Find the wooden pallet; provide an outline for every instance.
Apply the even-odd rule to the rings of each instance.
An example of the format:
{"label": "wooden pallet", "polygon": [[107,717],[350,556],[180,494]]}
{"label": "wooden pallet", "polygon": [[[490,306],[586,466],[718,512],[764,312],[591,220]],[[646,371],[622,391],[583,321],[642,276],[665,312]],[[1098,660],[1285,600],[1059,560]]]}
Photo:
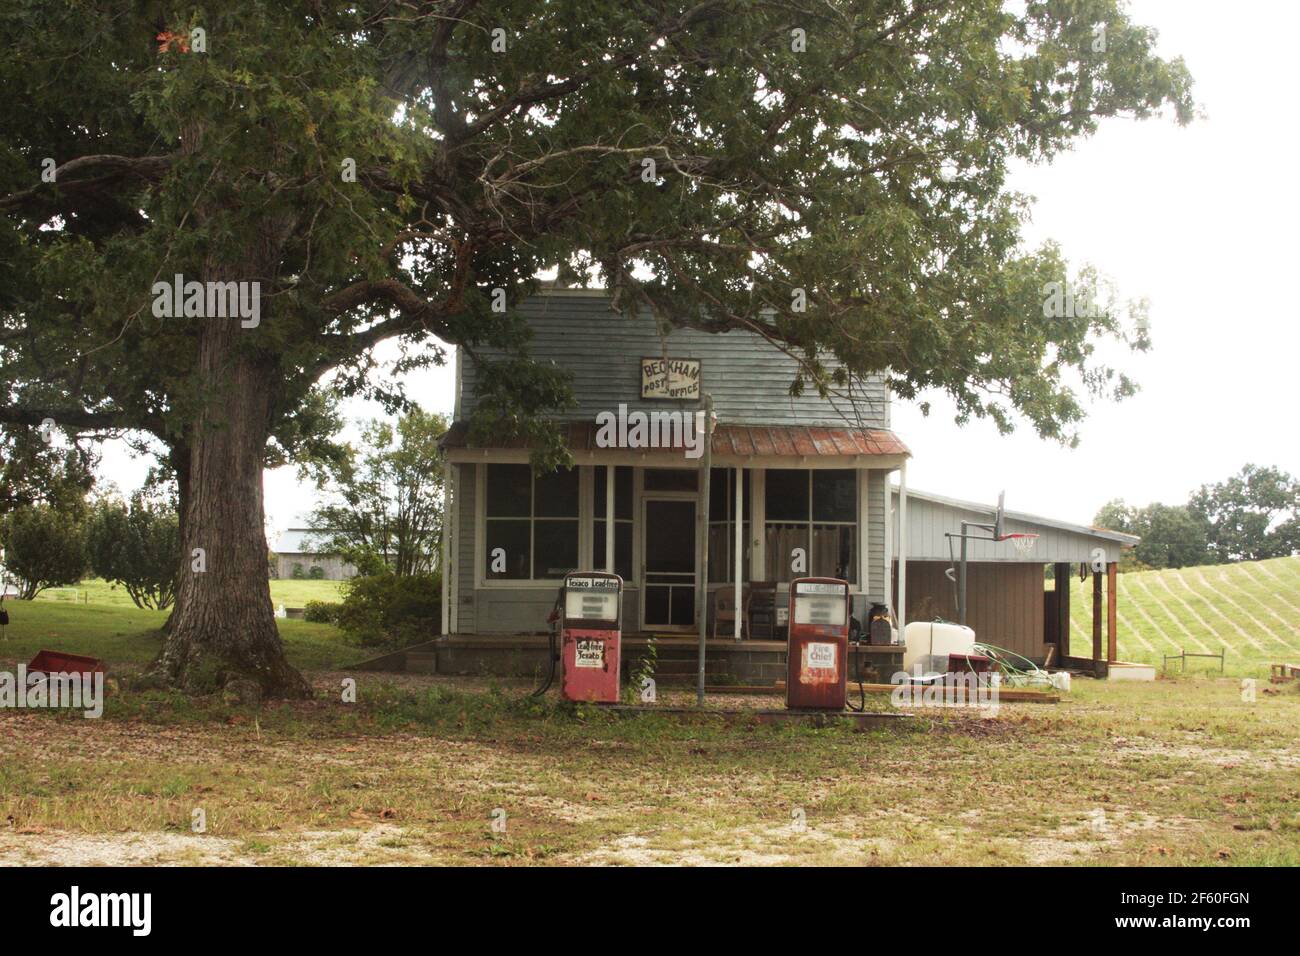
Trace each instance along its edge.
{"label": "wooden pallet", "polygon": [[1295,681],[1300,679],[1300,664],[1278,663],[1272,663],[1270,666],[1271,671],[1269,679],[1271,683],[1285,683]]}

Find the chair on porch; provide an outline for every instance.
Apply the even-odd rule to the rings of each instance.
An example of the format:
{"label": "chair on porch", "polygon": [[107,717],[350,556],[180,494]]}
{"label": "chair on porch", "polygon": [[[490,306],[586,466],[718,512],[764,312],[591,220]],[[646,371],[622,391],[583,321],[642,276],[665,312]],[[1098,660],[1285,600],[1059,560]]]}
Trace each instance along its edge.
{"label": "chair on porch", "polygon": [[[737,614],[735,603],[734,587],[725,585],[714,591],[713,604],[713,621],[712,638],[717,639],[720,625],[727,624],[727,636],[734,634],[734,624]],[[741,622],[741,635],[744,639],[749,636],[749,610],[751,595],[749,588],[745,586],[742,591]]]}
{"label": "chair on porch", "polygon": [[749,584],[750,594],[747,607],[746,619],[748,626],[748,637],[755,640],[777,640],[776,617],[777,581],[756,581]]}

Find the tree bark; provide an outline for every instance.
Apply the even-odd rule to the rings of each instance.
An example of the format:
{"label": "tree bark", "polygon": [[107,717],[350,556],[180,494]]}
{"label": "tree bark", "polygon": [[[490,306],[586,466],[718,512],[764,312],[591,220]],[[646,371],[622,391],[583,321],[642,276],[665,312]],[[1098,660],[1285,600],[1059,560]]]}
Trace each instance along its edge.
{"label": "tree bark", "polygon": [[185,540],[186,515],[190,498],[189,491],[190,457],[188,445],[181,441],[177,441],[169,448],[168,459],[174,472],[177,484],[177,498],[178,536],[182,549],[177,555],[177,581],[173,593],[172,610],[162,628],[164,634],[170,633],[174,622],[178,619],[181,602],[180,586],[181,576],[188,568],[190,563],[189,552],[184,548]]}
{"label": "tree bark", "polygon": [[179,475],[185,509],[182,525],[183,554],[176,603],[162,651],[152,667],[167,683],[193,693],[211,692],[236,680],[256,681],[262,697],[311,697],[310,684],[286,661],[269,593],[263,506],[263,460],[277,385],[275,366],[239,336],[246,333],[235,319],[205,318],[200,343],[200,373],[204,400],[189,438],[188,476]]}

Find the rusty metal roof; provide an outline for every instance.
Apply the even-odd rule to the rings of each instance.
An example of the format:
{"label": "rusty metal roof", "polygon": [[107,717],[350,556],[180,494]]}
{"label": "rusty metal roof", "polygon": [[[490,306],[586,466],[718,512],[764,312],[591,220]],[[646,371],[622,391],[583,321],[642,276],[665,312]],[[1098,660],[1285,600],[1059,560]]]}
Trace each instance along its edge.
{"label": "rusty metal roof", "polygon": [[[789,425],[738,425],[721,423],[715,426],[712,437],[712,454],[724,458],[910,456],[910,451],[898,436],[888,429]],[[439,441],[443,449],[484,448],[519,450],[529,447],[523,439],[516,438],[489,445],[471,445],[468,422],[455,422]],[[570,422],[563,425],[567,447],[572,451],[600,452],[626,450],[602,448],[596,442],[598,427],[595,423]],[[633,450],[649,454],[680,455],[681,448],[638,448]]]}

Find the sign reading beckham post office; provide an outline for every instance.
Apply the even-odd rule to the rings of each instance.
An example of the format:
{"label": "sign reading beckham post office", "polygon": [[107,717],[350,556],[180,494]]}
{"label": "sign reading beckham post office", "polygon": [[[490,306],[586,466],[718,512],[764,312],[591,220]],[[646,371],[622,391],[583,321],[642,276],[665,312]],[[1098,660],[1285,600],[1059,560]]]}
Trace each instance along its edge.
{"label": "sign reading beckham post office", "polygon": [[687,359],[642,358],[641,363],[642,380],[641,397],[647,399],[698,400],[700,396],[701,364],[699,360]]}

